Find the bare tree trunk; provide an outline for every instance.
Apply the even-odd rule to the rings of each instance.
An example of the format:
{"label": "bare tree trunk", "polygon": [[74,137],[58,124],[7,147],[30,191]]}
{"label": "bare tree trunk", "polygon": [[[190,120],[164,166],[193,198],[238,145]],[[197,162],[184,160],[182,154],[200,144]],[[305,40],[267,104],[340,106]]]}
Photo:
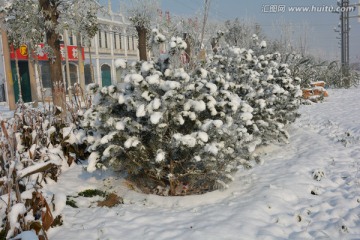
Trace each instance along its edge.
{"label": "bare tree trunk", "polygon": [[186,62],[189,63],[190,63],[191,57],[191,43],[189,34],[185,33],[184,34],[184,39],[187,45],[187,48],[185,50],[186,58]]}
{"label": "bare tree trunk", "polygon": [[32,48],[29,43],[28,48],[28,55],[29,57],[28,64],[31,89],[31,96],[34,108],[38,106],[38,99],[39,101],[37,90],[36,76],[35,72],[34,59],[35,58],[33,52],[33,48]]}
{"label": "bare tree trunk", "polygon": [[71,104],[72,104],[73,100],[73,92],[72,90],[73,88],[70,77],[70,68],[69,64],[68,49],[68,34],[67,30],[64,30],[63,37],[64,41],[65,57],[65,62],[66,75],[66,79],[68,86],[68,97]]}
{"label": "bare tree trunk", "polygon": [[18,101],[19,103],[23,103],[22,93],[21,84],[21,79],[19,69],[18,62],[18,58],[16,49],[14,48],[15,59],[16,71],[17,81],[19,90],[18,97],[19,97]]}
{"label": "bare tree trunk", "polygon": [[203,49],[203,43],[205,31],[206,23],[207,23],[208,15],[210,7],[210,0],[205,0],[204,5],[204,15],[202,28],[201,33],[200,45],[200,49]]}
{"label": "bare tree trunk", "polygon": [[55,59],[50,60],[50,71],[52,87],[53,104],[58,107],[61,107],[64,112],[66,109],[66,104],[65,86],[64,86],[62,73],[61,66],[61,59],[60,48],[59,43],[55,43],[53,40],[54,38],[58,39],[58,35],[59,34],[53,34],[56,35],[55,37],[51,37],[49,42],[48,43],[51,48],[55,50],[54,55],[55,55]]}
{"label": "bare tree trunk", "polygon": [[10,110],[15,110],[16,108],[15,98],[14,91],[13,83],[12,79],[13,79],[11,68],[11,62],[10,57],[8,40],[6,32],[3,28],[0,28],[1,38],[3,46],[4,61],[6,80],[7,84],[6,85],[7,95],[7,99],[9,106]]}
{"label": "bare tree trunk", "polygon": [[44,17],[46,21],[51,21],[54,27],[51,29],[46,30],[46,41],[48,45],[49,45],[53,52],[51,55],[54,55],[49,59],[50,67],[51,82],[52,88],[52,92],[53,102],[54,106],[62,108],[62,116],[64,120],[66,113],[66,101],[65,88],[63,83],[63,79],[61,67],[61,60],[59,34],[55,32],[55,27],[58,25],[59,11],[56,7],[59,5],[51,3],[53,1],[47,0],[39,0],[40,7],[42,10]]}
{"label": "bare tree trunk", "polygon": [[82,53],[81,36],[79,32],[77,35],[77,44],[78,58],[79,74],[79,78],[80,86],[83,92],[84,90],[85,92],[85,83],[84,66],[84,61],[82,57]]}
{"label": "bare tree trunk", "polygon": [[147,61],[147,52],[146,41],[147,29],[143,26],[137,26],[136,28],[138,35],[139,41],[138,45],[140,58],[141,61]]}

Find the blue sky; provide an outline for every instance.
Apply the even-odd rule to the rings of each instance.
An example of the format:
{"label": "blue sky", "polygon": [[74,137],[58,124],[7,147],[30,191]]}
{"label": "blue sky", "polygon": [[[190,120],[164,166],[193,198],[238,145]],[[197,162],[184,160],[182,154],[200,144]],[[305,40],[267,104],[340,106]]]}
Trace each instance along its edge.
{"label": "blue sky", "polygon": [[[211,0],[210,18],[221,20],[233,19],[237,17],[240,19],[250,19],[259,23],[269,38],[276,38],[278,31],[275,26],[277,22],[281,21],[291,24],[295,35],[300,33],[304,25],[308,25],[308,38],[310,51],[318,55],[335,58],[340,58],[340,50],[338,47],[338,34],[334,32],[334,28],[339,22],[339,14],[327,12],[290,12],[289,8],[299,6],[310,7],[314,6],[319,7],[336,7],[336,0],[241,0]],[[161,6],[163,11],[170,11],[171,15],[195,16],[201,13],[203,6],[203,0],[161,0]],[[351,29],[350,34],[350,62],[360,61],[360,23],[355,17],[350,20]],[[112,0],[112,6],[114,10],[118,11],[128,0]],[[285,6],[285,12],[277,10],[277,12],[271,13],[270,5]],[[350,0],[350,4],[356,4],[359,0]],[[349,15],[358,15],[358,10],[354,11]],[[101,0],[101,4],[107,4],[108,0]]]}

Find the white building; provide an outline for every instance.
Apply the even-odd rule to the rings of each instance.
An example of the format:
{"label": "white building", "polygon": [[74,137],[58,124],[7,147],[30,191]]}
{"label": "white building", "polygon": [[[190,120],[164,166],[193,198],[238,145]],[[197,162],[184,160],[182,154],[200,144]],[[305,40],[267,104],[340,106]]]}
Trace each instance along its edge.
{"label": "white building", "polygon": [[[115,60],[118,58],[123,58],[129,61],[134,61],[139,59],[138,47],[138,41],[136,35],[135,29],[128,24],[122,14],[118,13],[113,13],[109,8],[109,14],[98,18],[99,24],[99,30],[97,35],[92,40],[90,49],[94,67],[95,81],[101,85],[108,85],[120,81],[120,70],[115,68]],[[90,53],[85,50],[85,73],[90,74]]]}

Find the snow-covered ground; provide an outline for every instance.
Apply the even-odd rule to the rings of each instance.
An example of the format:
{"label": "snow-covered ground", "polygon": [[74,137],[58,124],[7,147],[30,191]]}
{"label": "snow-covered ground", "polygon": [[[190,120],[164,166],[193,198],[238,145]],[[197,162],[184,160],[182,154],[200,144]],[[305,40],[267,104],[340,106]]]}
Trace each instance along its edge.
{"label": "snow-covered ground", "polygon": [[0,119],[4,119],[9,118],[13,116],[13,111],[10,111],[8,106],[7,106],[6,102],[0,102]]}
{"label": "snow-covered ground", "polygon": [[48,185],[45,190],[59,194],[74,195],[83,190],[96,188],[116,193],[124,198],[124,204],[113,208],[89,207],[90,203],[88,199],[81,197],[75,198],[80,208],[64,207],[64,225],[49,231],[49,239],[132,239],[189,239],[337,239],[360,239],[360,88],[348,90],[329,90],[330,97],[321,103],[301,107],[301,117],[289,128],[290,136],[290,143],[285,145],[275,145],[261,150],[265,153],[262,164],[248,170],[239,170],[230,188],[224,191],[217,191],[199,196],[173,197],[164,197],[141,194],[129,189],[128,185],[121,177],[100,172],[88,173],[83,170],[84,166],[73,166],[63,173],[58,182]]}

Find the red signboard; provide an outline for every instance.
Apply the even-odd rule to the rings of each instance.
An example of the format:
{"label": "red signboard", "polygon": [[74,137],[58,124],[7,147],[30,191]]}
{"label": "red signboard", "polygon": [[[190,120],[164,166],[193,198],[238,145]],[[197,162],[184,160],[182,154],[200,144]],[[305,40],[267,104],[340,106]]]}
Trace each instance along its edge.
{"label": "red signboard", "polygon": [[[38,58],[38,60],[42,61],[46,61],[48,60],[48,56],[47,55],[44,51],[44,44],[39,44],[34,51],[34,54],[36,54]],[[28,60],[28,55],[29,55],[27,46],[25,45],[21,45],[16,51],[17,56],[18,60]],[[72,46],[67,46],[68,58],[69,61],[78,61],[78,50],[77,46],[74,46],[70,45]],[[60,43],[60,54],[61,52],[62,61],[65,61],[65,52],[64,45]],[[10,55],[11,59],[15,59],[15,52],[13,47],[11,47],[10,50]],[[85,59],[84,54],[84,48],[81,48],[81,54],[83,59]]]}

